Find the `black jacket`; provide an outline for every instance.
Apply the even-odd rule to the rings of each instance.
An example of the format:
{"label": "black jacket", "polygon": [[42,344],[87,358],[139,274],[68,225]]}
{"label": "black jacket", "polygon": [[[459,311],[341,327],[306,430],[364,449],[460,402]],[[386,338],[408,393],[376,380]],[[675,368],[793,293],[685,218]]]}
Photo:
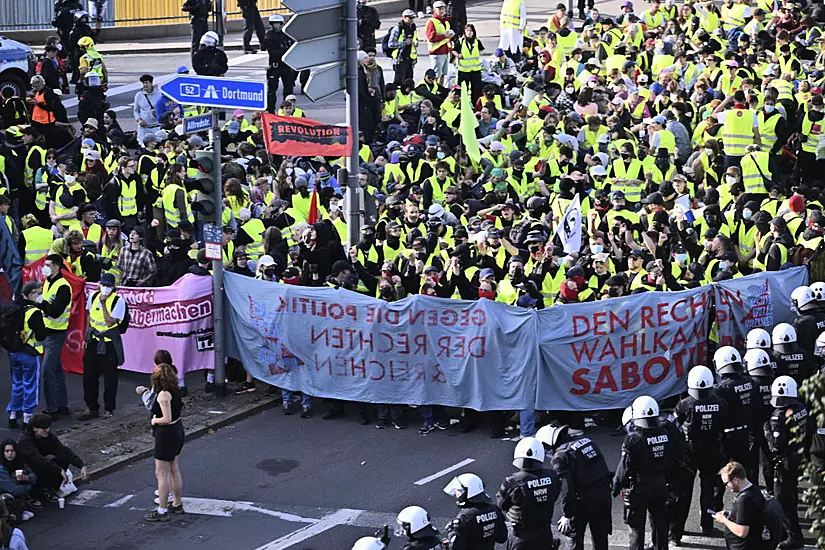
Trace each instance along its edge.
{"label": "black jacket", "polygon": [[269,62],[271,66],[279,66],[285,53],[294,42],[291,38],[281,31],[277,32],[273,29],[269,29],[266,33],[262,47],[267,50],[269,57]]}
{"label": "black jacket", "polygon": [[[18,452],[25,464],[29,466],[38,476],[42,472],[59,474],[61,469],[66,469],[70,464],[81,469],[85,463],[69,448],[61,443],[56,435],[50,432],[46,438],[38,438],[26,430],[18,441]],[[54,461],[45,457],[50,455],[55,456]]]}
{"label": "black jacket", "polygon": [[193,54],[193,67],[196,73],[201,76],[223,76],[228,70],[228,61],[226,55],[222,50],[212,47],[202,47]]}

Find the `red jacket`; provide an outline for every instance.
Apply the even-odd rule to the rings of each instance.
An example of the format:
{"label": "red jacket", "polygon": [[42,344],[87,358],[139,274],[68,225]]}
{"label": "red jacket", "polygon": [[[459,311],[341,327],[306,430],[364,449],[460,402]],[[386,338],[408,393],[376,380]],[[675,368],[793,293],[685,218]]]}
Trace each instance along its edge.
{"label": "red jacket", "polygon": [[[449,18],[446,17],[442,19],[437,17],[437,15],[433,15],[433,17],[427,21],[425,29],[425,36],[429,44],[440,42],[440,41],[449,38],[442,34],[437,34],[433,23],[433,19],[438,19],[449,29]],[[429,54],[434,55],[447,55],[453,50],[452,41],[451,41],[433,50],[429,50]]]}

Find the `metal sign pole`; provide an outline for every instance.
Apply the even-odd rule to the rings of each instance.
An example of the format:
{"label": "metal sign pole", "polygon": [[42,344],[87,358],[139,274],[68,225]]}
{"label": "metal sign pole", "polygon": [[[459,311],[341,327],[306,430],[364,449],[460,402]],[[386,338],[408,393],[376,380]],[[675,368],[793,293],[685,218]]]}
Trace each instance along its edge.
{"label": "metal sign pole", "polygon": [[359,149],[358,130],[359,126],[358,81],[358,64],[357,53],[358,49],[357,30],[357,0],[347,0],[346,15],[346,91],[347,113],[346,125],[350,127],[352,136],[350,154],[347,160],[348,179],[347,184],[349,198],[346,202],[349,246],[354,246],[359,242],[361,221],[362,201],[361,190],[359,184]]}
{"label": "metal sign pole", "polygon": [[[213,298],[214,346],[215,394],[221,397],[226,395],[225,373],[224,330],[225,321],[224,302],[223,259],[213,260]],[[222,212],[223,208],[221,158],[221,134],[219,124],[218,109],[213,108],[211,112],[212,118],[212,143],[214,154],[215,188],[215,223],[218,228],[222,228]]]}
{"label": "metal sign pole", "polygon": [[215,31],[219,38],[219,47],[223,50],[224,44],[225,25],[224,18],[224,0],[215,0],[215,19],[216,17]]}

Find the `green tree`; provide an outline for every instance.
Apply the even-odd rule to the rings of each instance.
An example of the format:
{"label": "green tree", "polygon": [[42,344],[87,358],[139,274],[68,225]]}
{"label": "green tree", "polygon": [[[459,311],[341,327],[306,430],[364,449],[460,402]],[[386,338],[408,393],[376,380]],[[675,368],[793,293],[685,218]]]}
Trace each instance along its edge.
{"label": "green tree", "polygon": [[[808,486],[803,493],[803,500],[808,505],[807,517],[812,519],[811,534],[815,539],[817,548],[825,550],[825,472],[819,471],[809,462],[805,467],[803,480]],[[800,396],[804,402],[808,404],[817,426],[825,426],[825,373],[821,372],[805,381],[800,389]]]}

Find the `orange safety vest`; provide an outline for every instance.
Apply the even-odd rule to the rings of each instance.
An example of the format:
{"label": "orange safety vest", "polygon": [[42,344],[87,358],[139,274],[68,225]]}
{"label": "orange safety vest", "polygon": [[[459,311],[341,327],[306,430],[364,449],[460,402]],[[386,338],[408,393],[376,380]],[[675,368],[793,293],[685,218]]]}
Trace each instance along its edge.
{"label": "orange safety vest", "polygon": [[56,121],[54,113],[46,110],[39,105],[41,103],[45,103],[45,89],[35,94],[35,98],[38,103],[34,106],[32,114],[32,121],[41,124],[50,124]]}

